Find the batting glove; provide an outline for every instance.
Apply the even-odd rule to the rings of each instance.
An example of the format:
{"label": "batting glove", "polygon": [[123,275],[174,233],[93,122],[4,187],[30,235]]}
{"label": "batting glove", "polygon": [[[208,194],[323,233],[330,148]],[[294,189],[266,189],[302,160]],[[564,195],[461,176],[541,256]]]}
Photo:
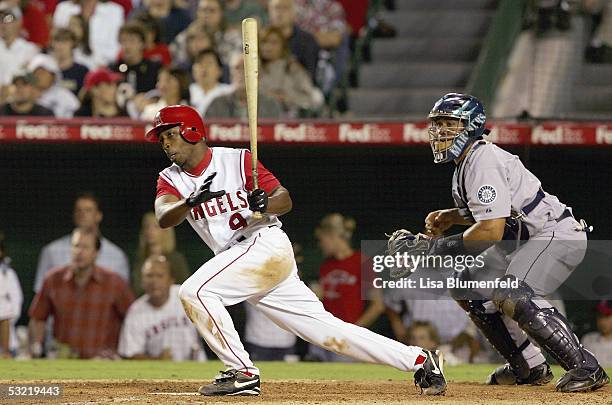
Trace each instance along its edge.
{"label": "batting glove", "polygon": [[255,189],[249,194],[247,198],[249,205],[249,209],[254,212],[258,212],[262,213],[266,212],[267,207],[268,203],[268,194],[264,190],[260,189]]}
{"label": "batting glove", "polygon": [[186,199],[186,204],[190,207],[194,207],[199,205],[208,200],[225,195],[225,190],[215,191],[210,191],[210,187],[213,179],[218,173],[214,172],[204,180],[203,184]]}

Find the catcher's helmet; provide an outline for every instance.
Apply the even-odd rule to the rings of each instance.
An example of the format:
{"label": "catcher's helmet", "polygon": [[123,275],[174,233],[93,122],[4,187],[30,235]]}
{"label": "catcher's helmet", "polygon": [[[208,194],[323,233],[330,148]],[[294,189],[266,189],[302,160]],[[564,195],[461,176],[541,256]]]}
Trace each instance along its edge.
{"label": "catcher's helmet", "polygon": [[179,127],[181,137],[187,142],[194,144],[205,138],[205,130],[203,120],[195,108],[185,105],[172,105],[163,108],[158,111],[153,122],[153,128],[148,131],[145,136],[145,139],[156,142],[160,133],[174,127]]}
{"label": "catcher's helmet", "polygon": [[[434,156],[434,163],[445,163],[457,158],[476,140],[487,133],[485,129],[486,116],[482,103],[476,98],[470,95],[455,93],[448,93],[438,100],[434,105],[428,116],[431,121],[431,125],[429,131],[430,143]],[[458,125],[454,132],[448,128],[444,128],[444,133],[441,133],[440,128],[436,124],[436,119],[448,118],[456,119],[463,124],[463,129]],[[452,140],[452,144],[442,150],[438,144]]]}

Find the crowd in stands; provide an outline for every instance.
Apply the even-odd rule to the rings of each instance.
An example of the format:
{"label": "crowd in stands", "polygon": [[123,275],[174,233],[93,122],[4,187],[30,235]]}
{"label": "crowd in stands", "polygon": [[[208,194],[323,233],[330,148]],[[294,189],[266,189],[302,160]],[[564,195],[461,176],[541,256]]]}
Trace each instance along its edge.
{"label": "crowd in stands", "polygon": [[[3,237],[0,233],[0,358],[76,358],[189,360],[204,361],[207,357],[205,346],[179,300],[178,288],[196,269],[189,266],[184,254],[177,250],[174,228],[160,229],[153,212],[145,213],[142,218],[137,250],[133,256],[131,271],[124,251],[100,233],[103,214],[99,200],[92,193],[79,193],[75,200],[73,210],[74,231],[45,245],[39,254],[34,287],[35,295],[31,303],[26,303],[29,327],[14,327],[22,312],[23,295],[18,274],[12,267]],[[501,361],[472,324],[464,311],[451,298],[415,288],[383,290],[363,287],[373,285],[361,268],[370,259],[352,246],[351,240],[356,227],[355,221],[338,213],[325,215],[314,232],[323,258],[318,279],[310,285],[325,309],[346,322],[370,328],[386,317],[397,340],[429,349],[443,349],[450,364]],[[250,305],[245,305],[246,315],[244,333],[245,347],[255,360],[295,361],[301,357],[307,361],[353,361],[348,358],[314,346],[298,352],[299,341],[295,335],[279,327]],[[602,301],[596,305],[597,331],[585,334],[582,341],[607,367],[612,365],[612,301]],[[299,244],[294,244],[294,252],[300,273],[304,262]]]}
{"label": "crowd in stands", "polygon": [[260,111],[260,117],[313,117],[323,113],[330,95],[346,76],[350,54],[350,41],[364,25],[369,1],[308,0],[46,0],[2,0],[0,6],[0,115],[54,115],[59,118],[82,117],[127,117],[149,121],[159,108],[169,104],[183,103],[193,105],[205,117],[240,117],[244,115],[243,97],[237,89],[244,85],[236,66],[242,51],[241,20],[247,17],[257,18],[260,29],[260,93],[264,104]]}

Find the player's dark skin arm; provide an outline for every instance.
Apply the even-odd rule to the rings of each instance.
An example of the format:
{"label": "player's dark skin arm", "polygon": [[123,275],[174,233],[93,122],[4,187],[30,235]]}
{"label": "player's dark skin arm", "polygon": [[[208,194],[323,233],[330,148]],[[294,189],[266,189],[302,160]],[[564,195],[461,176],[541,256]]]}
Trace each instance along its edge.
{"label": "player's dark skin arm", "polygon": [[501,218],[484,220],[474,223],[467,220],[460,215],[458,208],[448,209],[435,211],[429,214],[425,221],[425,228],[428,235],[436,237],[441,235],[453,225],[471,225],[463,234],[464,241],[497,241],[501,240],[504,232],[506,218]]}
{"label": "player's dark skin arm", "polygon": [[292,207],[292,201],[288,190],[282,186],[279,185],[269,194],[268,199],[268,206],[266,212],[272,214],[280,216],[285,214],[291,211]]}
{"label": "player's dark skin arm", "polygon": [[[180,199],[173,195],[162,195],[155,200],[155,213],[160,227],[165,228],[176,226],[183,222],[191,209],[186,203],[186,199]],[[292,208],[292,201],[289,193],[287,189],[281,186],[277,186],[268,196],[268,206],[266,212],[277,215],[282,215],[289,212]]]}

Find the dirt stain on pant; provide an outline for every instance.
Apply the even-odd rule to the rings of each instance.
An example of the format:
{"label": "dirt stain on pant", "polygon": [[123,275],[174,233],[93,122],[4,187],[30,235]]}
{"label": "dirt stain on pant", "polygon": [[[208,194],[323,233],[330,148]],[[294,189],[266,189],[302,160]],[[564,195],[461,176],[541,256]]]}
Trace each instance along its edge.
{"label": "dirt stain on pant", "polygon": [[[227,349],[227,347],[224,340],[221,335],[218,329],[219,328],[216,328],[212,318],[209,317],[206,326],[207,328],[210,332],[215,338],[223,349]],[[219,321],[219,325],[223,325],[220,323]]]}
{"label": "dirt stain on pant", "polygon": [[191,321],[191,322],[195,324],[196,323],[198,318],[197,311],[195,311],[193,307],[185,300],[181,299],[181,302],[183,306],[185,312],[188,317]]}
{"label": "dirt stain on pant", "polygon": [[247,270],[243,273],[253,280],[256,288],[261,291],[266,291],[272,289],[286,279],[290,274],[293,268],[293,259],[289,256],[275,256],[270,258],[259,268]]}
{"label": "dirt stain on pant", "polygon": [[338,354],[345,354],[346,351],[349,347],[348,342],[347,344],[346,339],[340,339],[340,340],[335,337],[329,337],[322,343],[325,348],[330,350]]}

